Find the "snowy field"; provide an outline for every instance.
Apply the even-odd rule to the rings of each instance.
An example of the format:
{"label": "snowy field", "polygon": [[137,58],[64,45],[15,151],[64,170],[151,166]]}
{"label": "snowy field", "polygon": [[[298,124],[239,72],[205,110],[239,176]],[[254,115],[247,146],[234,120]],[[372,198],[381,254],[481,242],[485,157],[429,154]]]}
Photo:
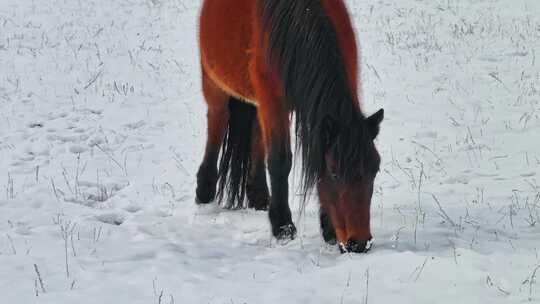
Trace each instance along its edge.
{"label": "snowy field", "polygon": [[[369,254],[340,254],[336,248],[325,246],[319,233],[316,198],[311,199],[304,212],[300,212],[298,196],[290,194],[299,238],[283,245],[272,239],[266,213],[248,210],[228,211],[212,206],[199,207],[194,204],[195,173],[202,156],[205,134],[205,108],[201,93],[196,32],[200,0],[0,0],[0,303],[273,303],[540,303],[540,180],[540,0],[348,0],[362,49],[363,107],[368,114],[383,106],[386,112],[377,144],[383,160],[372,204],[372,230],[376,244]],[[297,186],[298,177],[291,175],[290,183]]]}

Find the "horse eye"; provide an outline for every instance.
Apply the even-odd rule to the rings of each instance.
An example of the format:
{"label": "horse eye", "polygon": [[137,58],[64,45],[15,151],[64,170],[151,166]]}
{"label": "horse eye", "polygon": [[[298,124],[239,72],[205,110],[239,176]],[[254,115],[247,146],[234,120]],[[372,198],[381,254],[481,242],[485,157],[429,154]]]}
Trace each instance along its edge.
{"label": "horse eye", "polygon": [[333,181],[337,181],[339,178],[339,176],[335,173],[331,173],[331,178]]}

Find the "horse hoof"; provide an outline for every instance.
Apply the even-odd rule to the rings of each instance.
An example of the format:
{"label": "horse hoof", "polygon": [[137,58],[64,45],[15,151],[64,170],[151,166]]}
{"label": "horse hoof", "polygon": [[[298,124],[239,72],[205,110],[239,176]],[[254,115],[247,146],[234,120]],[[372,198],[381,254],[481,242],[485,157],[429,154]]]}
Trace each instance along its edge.
{"label": "horse hoof", "polygon": [[325,243],[329,244],[327,245],[332,245],[332,246],[337,244],[337,240],[336,238],[328,237],[329,238],[325,237],[324,239]]}
{"label": "horse hoof", "polygon": [[265,188],[258,188],[248,185],[246,191],[247,196],[248,200],[248,207],[254,209],[258,211],[267,211],[270,203],[270,199],[268,194],[268,190]]}
{"label": "horse hoof", "polygon": [[267,211],[269,206],[269,199],[267,198],[259,198],[253,199],[248,197],[248,207],[253,209],[257,211]]}
{"label": "horse hoof", "polygon": [[333,227],[329,226],[325,227],[322,227],[322,236],[325,242],[330,245],[336,245],[337,243],[337,241],[335,233],[333,229]]}
{"label": "horse hoof", "polygon": [[256,204],[252,206],[250,206],[250,207],[257,211],[267,211],[268,209],[268,205],[266,204]]}
{"label": "horse hoof", "polygon": [[354,253],[366,253],[371,249],[373,244],[373,240],[371,238],[370,240],[364,241],[356,241],[350,240],[345,244],[340,242],[339,244],[339,248],[342,254],[343,253],[351,252]]}
{"label": "horse hoof", "polygon": [[287,224],[279,227],[278,231],[276,235],[276,239],[280,241],[287,241],[294,240],[296,236],[297,231],[295,226],[291,223],[292,224]]}
{"label": "horse hoof", "polygon": [[212,199],[201,200],[197,195],[195,198],[195,203],[198,205],[203,205],[208,204],[212,202]]}
{"label": "horse hoof", "polygon": [[254,198],[254,197],[248,195],[248,207],[254,209],[258,211],[267,211],[269,208],[270,201],[268,196],[259,196]]}

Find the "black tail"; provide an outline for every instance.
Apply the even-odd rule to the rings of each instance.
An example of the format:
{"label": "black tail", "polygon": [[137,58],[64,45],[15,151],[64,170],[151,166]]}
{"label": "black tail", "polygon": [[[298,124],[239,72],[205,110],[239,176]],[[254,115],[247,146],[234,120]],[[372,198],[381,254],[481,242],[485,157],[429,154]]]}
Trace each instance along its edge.
{"label": "black tail", "polygon": [[[244,200],[250,164],[250,155],[252,135],[252,128],[253,120],[256,119],[256,107],[231,97],[229,101],[229,108],[230,112],[229,121],[225,136],[223,142],[218,173],[218,190],[217,195],[219,204],[227,208],[241,208],[245,207]],[[227,192],[227,201],[224,205],[222,203],[225,192]]]}

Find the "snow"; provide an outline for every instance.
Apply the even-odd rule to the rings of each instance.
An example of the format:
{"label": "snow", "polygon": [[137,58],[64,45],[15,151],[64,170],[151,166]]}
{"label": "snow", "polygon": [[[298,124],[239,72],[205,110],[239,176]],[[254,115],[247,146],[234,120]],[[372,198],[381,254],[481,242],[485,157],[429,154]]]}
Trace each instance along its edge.
{"label": "snow", "polygon": [[[294,190],[290,197],[299,238],[283,245],[272,239],[266,213],[248,210],[230,211],[194,204],[194,182],[205,139],[205,108],[201,95],[197,45],[197,14],[201,1],[167,0],[66,1],[2,0],[0,9],[0,184],[4,190],[0,202],[0,296],[3,303],[488,303],[529,303],[539,302],[540,190],[537,180],[540,164],[540,57],[540,3],[536,0],[440,0],[348,1],[362,49],[363,109],[370,114],[382,106],[386,112],[377,144],[383,160],[372,204],[372,228],[376,244],[368,254],[340,254],[337,248],[326,246],[319,235],[316,198],[312,198],[302,213]],[[291,175],[290,184],[297,187],[298,175]]]}

